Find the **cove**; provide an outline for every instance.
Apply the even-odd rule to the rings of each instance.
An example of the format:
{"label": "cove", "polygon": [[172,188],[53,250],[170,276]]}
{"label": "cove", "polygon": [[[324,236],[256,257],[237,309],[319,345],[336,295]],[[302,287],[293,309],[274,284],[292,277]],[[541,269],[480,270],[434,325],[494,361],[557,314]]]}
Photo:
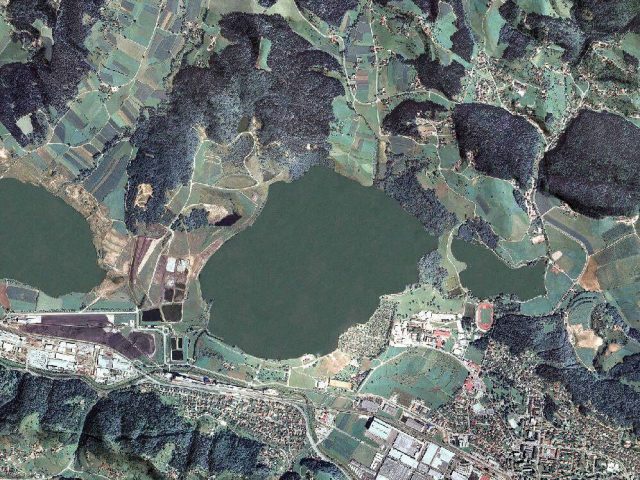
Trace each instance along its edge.
{"label": "cove", "polygon": [[324,167],[313,167],[304,177],[292,183],[277,183],[270,186],[267,203],[253,225],[229,240],[209,260],[200,275],[203,296],[212,302],[209,330],[224,341],[258,357],[277,359],[295,358],[307,353],[322,355],[336,348],[339,335],[353,324],[366,322],[377,307],[380,295],[402,291],[407,284],[417,281],[417,263],[421,256],[437,247],[437,239],[426,232],[416,218],[405,212],[398,203],[379,190],[365,187]]}
{"label": "cove", "polygon": [[501,293],[514,294],[521,300],[525,301],[545,293],[544,281],[545,267],[545,261],[539,261],[535,264],[518,268],[511,268],[489,249],[482,245],[455,238],[452,241],[452,253],[456,259],[467,264],[467,268],[460,273],[460,279],[463,286],[471,291],[473,295],[480,299],[485,299]]}
{"label": "cove", "polygon": [[11,179],[0,179],[0,278],[13,279],[37,288],[49,295],[55,297],[74,292],[87,292],[100,283],[105,273],[98,267],[97,256],[89,226],[83,216],[59,198],[49,193],[45,189]]}

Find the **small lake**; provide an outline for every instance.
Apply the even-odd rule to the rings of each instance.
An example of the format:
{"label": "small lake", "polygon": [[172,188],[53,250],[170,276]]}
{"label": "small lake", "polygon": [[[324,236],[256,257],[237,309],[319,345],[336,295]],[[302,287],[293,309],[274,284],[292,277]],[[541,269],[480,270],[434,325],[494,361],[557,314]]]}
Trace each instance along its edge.
{"label": "small lake", "polygon": [[545,270],[545,261],[539,261],[535,264],[518,268],[511,268],[507,265],[495,254],[485,246],[455,238],[452,241],[452,253],[456,259],[467,264],[467,268],[460,273],[460,279],[463,286],[468,289],[478,298],[485,299],[501,293],[514,294],[521,300],[528,300],[537,296],[545,294],[544,278]]}
{"label": "small lake", "polygon": [[402,291],[406,285],[417,281],[417,263],[421,256],[437,247],[437,239],[427,234],[416,218],[406,213],[397,203],[378,189],[364,187],[326,168],[314,167],[301,179],[290,184],[276,183],[270,187],[268,201],[253,225],[224,244],[205,266],[200,276],[204,298],[213,300],[209,329],[213,334],[255,356],[276,359],[294,358],[306,353],[325,354],[336,348],[339,335],[352,325],[366,322],[377,307],[380,295]]}
{"label": "small lake", "polygon": [[0,179],[0,278],[9,278],[28,284],[41,290],[51,296],[58,296],[74,292],[87,292],[100,283],[106,274],[99,268],[97,262],[97,253],[93,244],[90,228],[83,216],[59,198],[49,193],[45,189],[11,179]]}

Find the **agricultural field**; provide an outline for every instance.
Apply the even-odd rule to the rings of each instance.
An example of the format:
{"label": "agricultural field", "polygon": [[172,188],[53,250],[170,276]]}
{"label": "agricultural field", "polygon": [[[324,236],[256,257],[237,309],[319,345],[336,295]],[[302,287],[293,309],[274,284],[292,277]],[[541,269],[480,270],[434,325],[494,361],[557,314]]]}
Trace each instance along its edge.
{"label": "agricultural field", "polygon": [[421,352],[403,351],[396,356],[380,363],[368,378],[361,391],[388,398],[395,397],[400,404],[409,405],[413,399],[420,400],[430,408],[435,409],[451,400],[461,387],[468,374],[467,370],[461,362],[450,355],[432,350],[427,350]]}

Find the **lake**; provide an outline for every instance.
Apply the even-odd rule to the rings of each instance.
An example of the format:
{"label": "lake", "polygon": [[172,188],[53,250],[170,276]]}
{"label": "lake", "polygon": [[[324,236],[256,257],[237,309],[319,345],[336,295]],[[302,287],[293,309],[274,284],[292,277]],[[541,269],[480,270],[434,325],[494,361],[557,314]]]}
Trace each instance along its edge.
{"label": "lake", "polygon": [[521,300],[528,300],[537,296],[545,294],[544,278],[545,270],[545,261],[539,261],[534,264],[517,268],[511,268],[501,260],[498,256],[485,246],[455,238],[452,242],[452,253],[456,259],[467,264],[467,268],[460,273],[460,279],[463,286],[480,299],[485,299],[501,293],[514,294]]}
{"label": "lake", "polygon": [[265,358],[282,359],[298,357],[306,353],[325,354],[336,348],[339,335],[353,324],[366,322],[377,307],[380,295],[402,291],[406,285],[417,281],[417,263],[421,256],[436,248],[437,239],[427,234],[418,220],[404,211],[398,203],[379,190],[362,186],[326,168],[314,167],[301,179],[292,183],[276,183],[271,186],[265,207],[253,225],[227,242],[212,257],[201,272],[200,281],[204,297],[213,301],[209,329],[214,335],[252,355]]}
{"label": "lake", "polygon": [[83,216],[59,198],[49,193],[45,189],[11,179],[0,179],[0,278],[14,279],[37,288],[51,296],[58,296],[73,292],[87,292],[100,283],[106,273],[98,267],[97,256],[89,226]]}

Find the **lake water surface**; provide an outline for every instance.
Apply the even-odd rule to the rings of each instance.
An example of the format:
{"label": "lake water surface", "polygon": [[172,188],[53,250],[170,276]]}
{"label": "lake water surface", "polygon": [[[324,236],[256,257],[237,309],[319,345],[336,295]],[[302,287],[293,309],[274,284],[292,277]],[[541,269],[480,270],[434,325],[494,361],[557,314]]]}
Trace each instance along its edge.
{"label": "lake water surface", "polygon": [[521,300],[528,300],[545,293],[544,279],[545,269],[545,261],[539,261],[535,264],[516,268],[511,268],[489,249],[485,246],[454,238],[452,242],[452,253],[456,259],[467,264],[467,268],[460,273],[460,279],[463,286],[468,289],[478,298],[485,299],[501,293],[514,294]]}
{"label": "lake water surface", "polygon": [[339,335],[353,324],[366,322],[377,307],[380,295],[401,291],[406,285],[417,281],[417,262],[422,255],[436,248],[436,238],[428,235],[416,218],[406,213],[397,202],[375,188],[366,188],[326,168],[314,167],[301,179],[290,184],[276,183],[270,187],[268,201],[253,225],[230,240],[208,261],[200,276],[204,298],[214,300],[209,328],[213,334],[253,355],[278,359],[297,357],[306,353],[325,354],[335,349]]}
{"label": "lake water surface", "polygon": [[104,271],[98,267],[96,250],[93,244],[89,226],[83,216],[59,198],[49,193],[45,189],[11,179],[0,179],[0,278],[9,278],[34,286],[51,296],[58,296],[73,292],[87,292],[99,284],[104,277]]}

